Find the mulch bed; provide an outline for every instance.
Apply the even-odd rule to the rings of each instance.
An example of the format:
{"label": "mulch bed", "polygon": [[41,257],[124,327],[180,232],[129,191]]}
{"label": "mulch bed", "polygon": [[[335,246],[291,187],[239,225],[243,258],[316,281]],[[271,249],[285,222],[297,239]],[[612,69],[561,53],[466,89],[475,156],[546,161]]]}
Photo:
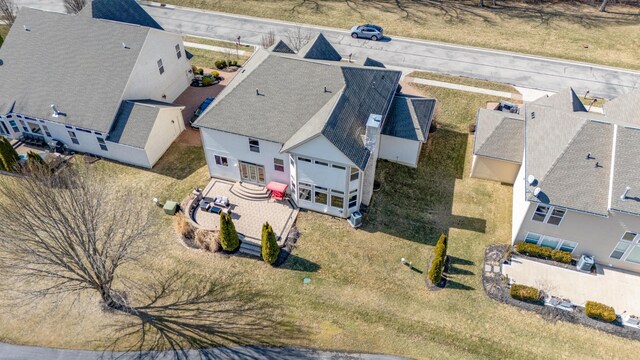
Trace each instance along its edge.
{"label": "mulch bed", "polygon": [[289,232],[283,246],[276,261],[272,266],[278,267],[285,263],[292,251],[295,247],[298,240],[300,236],[300,233],[294,225]]}
{"label": "mulch bed", "polygon": [[567,311],[541,304],[537,304],[520,301],[512,298],[509,292],[510,287],[507,282],[507,278],[500,273],[490,272],[485,272],[485,265],[490,265],[494,266],[501,264],[506,258],[510,245],[491,245],[486,249],[483,267],[483,274],[482,279],[483,287],[487,295],[493,300],[526,310],[538,313],[546,320],[554,323],[557,321],[564,321],[594,328],[604,332],[625,338],[635,340],[640,340],[640,329],[622,326],[620,322],[608,323],[590,318],[584,313],[584,308],[578,307],[573,311]]}

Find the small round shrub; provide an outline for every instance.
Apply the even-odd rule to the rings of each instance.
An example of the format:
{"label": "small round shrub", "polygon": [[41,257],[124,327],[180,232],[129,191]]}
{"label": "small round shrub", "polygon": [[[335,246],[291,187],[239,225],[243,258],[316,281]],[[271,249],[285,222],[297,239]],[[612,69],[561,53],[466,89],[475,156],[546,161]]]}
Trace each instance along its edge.
{"label": "small round shrub", "polygon": [[202,80],[203,87],[204,86],[209,86],[213,84],[213,81],[211,77],[204,77]]}
{"label": "small round shrub", "polygon": [[193,74],[198,74],[198,68],[194,65],[192,65],[192,70]]}
{"label": "small round shrub", "polygon": [[229,66],[237,66],[237,61],[235,60],[230,60],[229,62]]}
{"label": "small round shrub", "polygon": [[226,60],[219,60],[214,63],[217,69],[223,69],[227,67],[227,63]]}
{"label": "small round shrub", "polygon": [[614,308],[597,302],[591,301],[587,301],[585,305],[585,314],[591,318],[608,322],[614,322],[617,318]]}
{"label": "small round shrub", "polygon": [[211,74],[214,78],[218,79],[220,76],[219,77],[219,72],[217,71],[212,71]]}
{"label": "small round shrub", "polygon": [[515,299],[527,302],[536,303],[540,303],[542,299],[542,295],[539,289],[523,285],[515,284],[510,287],[510,296]]}
{"label": "small round shrub", "polygon": [[202,75],[204,74],[204,70],[202,68],[198,68],[197,73],[198,75]]}

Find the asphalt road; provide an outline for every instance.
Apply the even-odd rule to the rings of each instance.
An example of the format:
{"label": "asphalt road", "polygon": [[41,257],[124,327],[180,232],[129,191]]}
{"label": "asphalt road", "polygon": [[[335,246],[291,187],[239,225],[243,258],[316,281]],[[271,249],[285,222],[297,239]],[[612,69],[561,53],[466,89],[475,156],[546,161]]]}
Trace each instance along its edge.
{"label": "asphalt road", "polygon": [[405,358],[383,355],[347,353],[291,348],[268,348],[252,347],[220,348],[205,350],[191,350],[179,353],[179,357],[174,352],[133,352],[127,353],[52,349],[35,347],[21,346],[0,343],[0,360],[99,360],[116,359],[120,360],[147,359],[159,360],[168,359],[210,359],[233,360],[269,360],[273,359],[284,360],[297,360],[301,359],[322,360],[402,360]]}
{"label": "asphalt road", "polygon": [[[345,58],[351,54],[354,59],[362,59],[368,56],[392,66],[466,76],[511,84],[524,87],[549,91],[558,91],[572,85],[580,94],[589,89],[591,95],[612,98],[640,86],[640,72],[576,62],[532,56],[514,53],[403,38],[394,37],[376,42],[351,38],[347,29],[338,29],[318,27],[229,14],[184,8],[173,8],[150,5],[144,5],[145,9],[167,30],[188,34],[233,41],[240,35],[242,43],[259,45],[263,34],[273,29],[277,36],[286,39],[286,33],[300,27],[302,31],[314,34],[321,32],[331,41]],[[64,11],[61,0],[15,0],[19,5],[34,7],[55,11]]]}

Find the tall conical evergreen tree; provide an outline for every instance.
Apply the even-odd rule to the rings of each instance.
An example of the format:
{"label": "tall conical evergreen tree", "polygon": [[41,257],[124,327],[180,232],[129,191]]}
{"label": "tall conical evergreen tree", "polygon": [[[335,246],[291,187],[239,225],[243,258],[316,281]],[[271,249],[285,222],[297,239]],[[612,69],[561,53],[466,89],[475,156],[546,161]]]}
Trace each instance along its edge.
{"label": "tall conical evergreen tree", "polygon": [[448,243],[447,236],[444,234],[442,234],[439,239],[434,248],[434,254],[431,266],[428,272],[428,277],[431,283],[437,285],[442,280],[442,276],[444,269],[446,260]]}
{"label": "tall conical evergreen tree", "polygon": [[2,165],[2,169],[6,171],[16,171],[19,165],[19,161],[20,159],[18,154],[7,139],[3,137],[0,137],[0,162]]}
{"label": "tall conical evergreen tree", "polygon": [[30,150],[27,154],[27,158],[25,166],[26,169],[31,172],[36,172],[45,173],[50,170],[48,165],[41,156]]}
{"label": "tall conical evergreen tree", "polygon": [[233,251],[237,250],[240,244],[238,235],[234,225],[231,218],[229,214],[221,213],[220,216],[220,244],[223,250],[228,251]]}
{"label": "tall conical evergreen tree", "polygon": [[272,228],[268,222],[265,222],[262,229],[262,257],[264,261],[270,264],[274,264],[277,260],[280,252],[280,248],[277,243],[277,239],[275,234]]}

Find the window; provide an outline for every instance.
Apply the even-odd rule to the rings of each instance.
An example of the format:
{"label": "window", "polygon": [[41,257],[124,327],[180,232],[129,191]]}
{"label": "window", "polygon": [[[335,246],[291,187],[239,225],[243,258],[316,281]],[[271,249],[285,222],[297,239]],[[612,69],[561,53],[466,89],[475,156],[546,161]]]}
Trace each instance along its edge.
{"label": "window", "polygon": [[551,212],[547,221],[548,224],[557,225],[559,225],[562,220],[566,210],[562,208],[557,208],[556,206]]}
{"label": "window", "polygon": [[[16,120],[10,120],[9,123],[14,133],[19,133],[20,131],[15,121]],[[10,117],[9,115],[8,118]]]}
{"label": "window", "polygon": [[214,158],[215,158],[215,162],[218,166],[222,166],[227,167],[228,165],[228,160],[226,157],[218,156],[220,155],[215,155]]}
{"label": "window", "polygon": [[91,133],[91,131],[79,128],[76,128],[77,131],[88,133]]}
{"label": "window", "polygon": [[159,59],[157,62],[158,67],[160,75],[162,75],[164,73],[164,69],[162,59]]}
{"label": "window", "polygon": [[260,151],[259,145],[259,141],[254,139],[249,139],[249,143],[250,151],[259,153]]}
{"label": "window", "polygon": [[528,233],[526,237],[525,238],[525,243],[538,244],[542,236],[534,233]]}
{"label": "window", "polygon": [[640,246],[635,246],[626,257],[625,261],[635,263],[640,264]]}
{"label": "window", "polygon": [[314,193],[314,202],[317,204],[327,205],[327,194],[326,189],[319,186],[316,186]]}
{"label": "window", "polygon": [[293,156],[290,156],[290,165],[291,167],[295,167],[295,164]]}
{"label": "window", "polygon": [[539,204],[536,209],[532,218],[533,221],[542,222],[558,226],[561,222],[566,212],[566,209],[558,207],[551,207],[547,205]]}
{"label": "window", "polygon": [[107,145],[106,144],[104,138],[101,137],[97,137],[97,141],[102,151],[108,151]]}
{"label": "window", "polygon": [[181,59],[182,55],[181,48],[180,50],[180,45],[178,44],[177,43],[175,47],[177,59]]}
{"label": "window", "polygon": [[349,208],[353,208],[356,207],[357,203],[357,190],[354,190],[350,192],[349,197],[349,201],[348,206]]}
{"label": "window", "polygon": [[637,234],[632,232],[625,232],[625,233],[622,238],[622,240],[626,241],[633,242]]}
{"label": "window", "polygon": [[626,251],[631,245],[630,243],[620,241],[622,242],[619,242],[610,256],[611,258],[620,260]]}
{"label": "window", "polygon": [[549,211],[549,207],[545,205],[538,205],[533,216],[532,220],[540,222],[544,222],[545,219]]}
{"label": "window", "polygon": [[21,125],[24,132],[29,132],[29,128],[23,120],[19,120],[19,122]]}
{"label": "window", "polygon": [[296,184],[294,179],[292,177],[290,180],[290,184],[292,189],[292,192],[295,196],[296,192]]}
{"label": "window", "polygon": [[306,183],[299,183],[299,198],[300,200],[311,201],[311,185]]}
{"label": "window", "polygon": [[274,169],[275,171],[284,172],[284,160],[276,158],[274,158]]}
{"label": "window", "polygon": [[79,145],[79,142],[76,136],[75,132],[71,131],[68,131],[68,135],[70,136],[71,140],[74,144]]}
{"label": "window", "polygon": [[571,241],[557,238],[549,236],[544,236],[539,234],[533,233],[528,233],[525,238],[524,242],[538,245],[547,247],[555,250],[559,249],[564,251],[573,252],[579,243]]}
{"label": "window", "polygon": [[42,126],[42,127],[44,131],[46,136],[48,137],[52,137],[52,136],[47,126],[45,125]]}
{"label": "window", "polygon": [[324,166],[328,166],[328,163],[320,161],[315,161],[316,166],[317,165]]}
{"label": "window", "polygon": [[341,170],[345,170],[346,168],[342,166],[336,165],[334,165],[336,164],[332,165],[332,169],[333,168]]}
{"label": "window", "polygon": [[307,158],[302,157],[298,157],[298,161],[308,162],[311,163],[311,160]]}
{"label": "window", "polygon": [[344,193],[340,191],[332,190],[331,193],[331,206],[337,208],[342,209],[344,206]]}
{"label": "window", "polygon": [[358,180],[359,176],[359,169],[352,166],[350,176],[350,181],[353,181]]}
{"label": "window", "polygon": [[4,132],[5,133],[8,135],[9,134],[9,130],[5,123],[2,121],[0,121],[0,125],[1,125]]}
{"label": "window", "polygon": [[563,251],[572,252],[574,251],[577,246],[577,242],[567,241],[569,240],[564,240],[561,244],[559,249]]}

